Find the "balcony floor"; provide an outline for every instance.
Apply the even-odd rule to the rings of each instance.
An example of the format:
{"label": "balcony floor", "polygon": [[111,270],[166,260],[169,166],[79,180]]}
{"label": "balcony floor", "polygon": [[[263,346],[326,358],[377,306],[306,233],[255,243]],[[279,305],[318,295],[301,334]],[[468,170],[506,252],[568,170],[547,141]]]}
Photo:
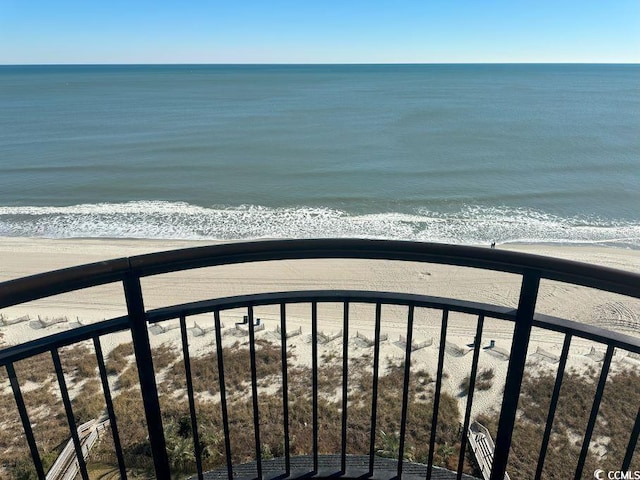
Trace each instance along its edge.
{"label": "balcony floor", "polygon": [[[366,477],[369,461],[369,457],[365,455],[348,455],[346,459],[347,473],[343,476],[339,476],[341,455],[321,455],[318,459],[319,473],[313,477],[310,473],[313,467],[313,456],[307,456],[291,457],[291,474],[290,479],[307,478],[356,478],[391,479],[395,477],[397,472],[397,460],[379,457],[375,457],[375,473],[373,477]],[[267,479],[284,478],[285,464],[284,458],[276,458],[262,461],[263,478]],[[403,479],[426,479],[427,466],[422,464],[404,461],[403,466]],[[233,471],[233,479],[250,479],[257,478],[257,472],[256,461],[234,466]],[[456,480],[456,473],[439,467],[434,467],[432,473],[432,480]],[[204,478],[208,480],[225,480],[229,477],[226,468],[216,470],[204,473]],[[476,477],[463,474],[462,480],[477,480]],[[198,476],[193,476],[190,480],[195,480]]]}

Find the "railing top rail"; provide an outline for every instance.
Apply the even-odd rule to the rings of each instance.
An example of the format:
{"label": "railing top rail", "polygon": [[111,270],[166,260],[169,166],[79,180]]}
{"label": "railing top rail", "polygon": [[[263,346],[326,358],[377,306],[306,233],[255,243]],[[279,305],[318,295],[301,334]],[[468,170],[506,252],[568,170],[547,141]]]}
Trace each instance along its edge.
{"label": "railing top rail", "polygon": [[566,260],[497,249],[455,245],[386,240],[342,239],[304,239],[300,240],[275,240],[224,244],[175,250],[117,259],[40,274],[6,282],[0,284],[0,308],[74,290],[121,280],[129,273],[140,277],[210,266],[277,260],[335,258],[374,259],[426,262],[480,268],[519,274],[532,271],[544,278],[576,284],[640,298],[640,274]]}
{"label": "railing top rail", "polygon": [[111,260],[62,269],[25,277],[0,283],[0,308],[11,306],[54,295],[122,280],[130,269],[129,258],[120,258]]}

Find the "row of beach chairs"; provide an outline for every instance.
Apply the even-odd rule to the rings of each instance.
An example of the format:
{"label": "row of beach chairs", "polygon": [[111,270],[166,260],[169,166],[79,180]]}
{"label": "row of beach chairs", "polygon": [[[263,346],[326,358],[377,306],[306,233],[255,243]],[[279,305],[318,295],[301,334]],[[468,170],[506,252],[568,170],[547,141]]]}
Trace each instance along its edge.
{"label": "row of beach chairs", "polygon": [[[37,328],[45,328],[57,324],[70,322],[67,316],[48,317],[43,317],[39,315],[34,320],[29,314],[18,317],[9,318],[2,314],[0,314],[0,326],[9,326],[30,321],[37,323]],[[78,317],[75,322],[82,326],[82,323]]]}
{"label": "row of beach chairs", "polygon": [[[43,317],[39,315],[34,319],[29,315],[10,318],[0,313],[0,326],[9,326],[31,321],[35,323],[34,328],[44,328],[63,323],[69,323],[69,318],[65,316],[49,317]],[[447,341],[445,347],[448,354],[458,357],[463,356],[474,350],[475,342],[462,346]],[[536,351],[529,356],[553,364],[558,363],[560,359],[559,355],[547,351],[538,346]],[[504,360],[509,360],[509,352],[497,346],[495,340],[491,339],[488,345],[481,347],[486,351]],[[154,324],[148,328],[153,334],[161,334],[180,327],[178,322],[164,324]],[[325,345],[343,336],[342,330],[334,333],[318,332],[318,342]],[[205,335],[215,330],[215,325],[204,327],[194,321],[193,331],[195,336]],[[603,352],[592,346],[588,353],[583,354],[595,362],[602,362],[605,356]],[[373,347],[375,340],[357,331],[355,337],[364,347]],[[248,334],[248,326],[249,320],[248,316],[244,316],[242,322],[235,322],[235,330]],[[418,343],[412,342],[412,352],[433,345],[433,338]],[[259,317],[253,320],[254,332],[265,330],[265,324]],[[287,339],[302,334],[302,327],[287,332]],[[395,344],[402,349],[406,349],[406,337],[400,335],[398,340]],[[640,361],[640,355],[632,353],[627,353],[626,358]],[[382,334],[380,339],[381,343],[388,340],[387,334]],[[78,326],[84,325],[78,317],[74,323]],[[275,332],[280,335],[280,327],[276,326]]]}

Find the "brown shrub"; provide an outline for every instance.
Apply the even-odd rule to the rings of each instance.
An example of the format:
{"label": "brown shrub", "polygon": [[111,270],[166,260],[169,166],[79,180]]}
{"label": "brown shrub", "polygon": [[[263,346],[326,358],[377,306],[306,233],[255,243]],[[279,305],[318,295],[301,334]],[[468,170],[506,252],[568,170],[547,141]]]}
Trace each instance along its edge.
{"label": "brown shrub", "polygon": [[106,370],[108,375],[116,375],[122,373],[126,368],[131,360],[130,357],[134,355],[133,345],[130,341],[129,343],[119,345],[108,354],[106,364]]}
{"label": "brown shrub", "polygon": [[105,405],[100,382],[96,378],[86,382],[79,393],[72,402],[73,411],[76,423],[79,425],[93,419],[97,419],[102,416],[105,410]]}
{"label": "brown shrub", "polygon": [[163,344],[153,350],[153,360],[154,368],[157,373],[165,368],[175,361],[178,357],[178,353],[175,348],[167,344]]}
{"label": "brown shrub", "polygon": [[88,346],[81,344],[79,344],[72,347],[66,347],[60,350],[61,362],[65,373],[78,379],[83,379],[96,376],[97,370],[97,363],[94,352]]}
{"label": "brown shrub", "polygon": [[14,363],[17,377],[20,382],[29,381],[37,383],[43,383],[48,379],[55,375],[55,370],[50,352],[46,352]]}
{"label": "brown shrub", "polygon": [[137,367],[133,364],[122,372],[122,373],[118,378],[117,388],[122,389],[128,389],[135,386],[139,384],[139,379]]}

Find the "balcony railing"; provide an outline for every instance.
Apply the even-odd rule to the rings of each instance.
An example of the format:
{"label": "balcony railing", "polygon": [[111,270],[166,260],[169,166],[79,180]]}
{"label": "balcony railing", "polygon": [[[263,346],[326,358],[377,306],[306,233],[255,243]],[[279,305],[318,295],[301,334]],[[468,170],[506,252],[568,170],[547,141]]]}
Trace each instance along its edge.
{"label": "balcony railing", "polygon": [[[490,479],[505,479],[532,328],[558,333],[564,338],[534,477],[542,477],[571,343],[575,337],[592,341],[606,349],[582,439],[574,478],[582,477],[614,352],[619,350],[640,356],[640,338],[534,312],[542,278],[640,298],[640,275],[572,262],[504,251],[457,246],[388,241],[346,240],[292,240],[233,244],[187,249],[120,259],[45,273],[0,284],[0,309],[55,295],[114,282],[122,282],[128,315],[80,327],[0,350],[0,363],[6,370],[37,476],[45,479],[45,470],[14,364],[42,353],[51,354],[80,474],[85,480],[89,477],[59,350],[86,340],[93,342],[120,477],[127,478],[127,469],[101,338],[115,332],[130,331],[134,351],[151,455],[156,478],[171,478],[159,390],[148,328],[171,320],[179,322],[189,410],[189,426],[198,478],[204,478],[203,461],[186,320],[195,315],[213,314],[210,330],[215,334],[215,352],[219,398],[224,444],[224,462],[228,478],[318,477],[379,478],[411,477],[444,478],[434,466],[443,383],[449,316],[457,312],[475,317],[474,339],[466,405],[460,430],[457,468],[452,477],[462,478],[474,397],[479,372],[478,365],[485,320],[508,322],[514,330],[499,416]],[[196,268],[264,261],[324,258],[378,259],[433,263],[478,268],[521,276],[518,306],[513,308],[463,300],[405,293],[347,290],[295,291],[218,298],[149,310],[145,309],[140,278]],[[410,425],[422,430],[429,447],[422,471],[407,467],[408,414],[415,364],[414,322],[418,308],[439,311],[438,358],[430,425]],[[243,469],[234,459],[231,440],[235,432],[229,418],[227,386],[231,380],[225,354],[221,314],[243,308],[248,339],[254,470]],[[279,338],[282,409],[283,455],[276,467],[265,459],[261,418],[257,332],[260,327],[255,310],[267,306],[278,309],[277,334]],[[292,417],[289,394],[289,343],[293,330],[287,316],[292,305],[309,304],[311,428],[312,445],[306,462],[293,458],[290,444]],[[406,312],[401,382],[396,393],[399,410],[398,429],[391,455],[397,456],[391,470],[387,459],[382,462],[377,438],[390,432],[380,432],[378,404],[381,374],[381,320],[384,309],[401,307]],[[332,452],[334,463],[327,462],[321,443],[322,399],[319,386],[322,367],[318,349],[324,338],[318,327],[318,308],[324,304],[342,304],[342,332],[334,337],[342,342],[341,381],[335,391],[341,391],[339,449]],[[355,461],[348,451],[352,412],[348,339],[360,334],[352,329],[349,317],[353,305],[368,304],[374,307],[373,334],[369,341],[372,352],[368,413],[368,450]],[[628,422],[628,441],[619,469],[625,471],[631,469],[640,430],[640,408]]]}

